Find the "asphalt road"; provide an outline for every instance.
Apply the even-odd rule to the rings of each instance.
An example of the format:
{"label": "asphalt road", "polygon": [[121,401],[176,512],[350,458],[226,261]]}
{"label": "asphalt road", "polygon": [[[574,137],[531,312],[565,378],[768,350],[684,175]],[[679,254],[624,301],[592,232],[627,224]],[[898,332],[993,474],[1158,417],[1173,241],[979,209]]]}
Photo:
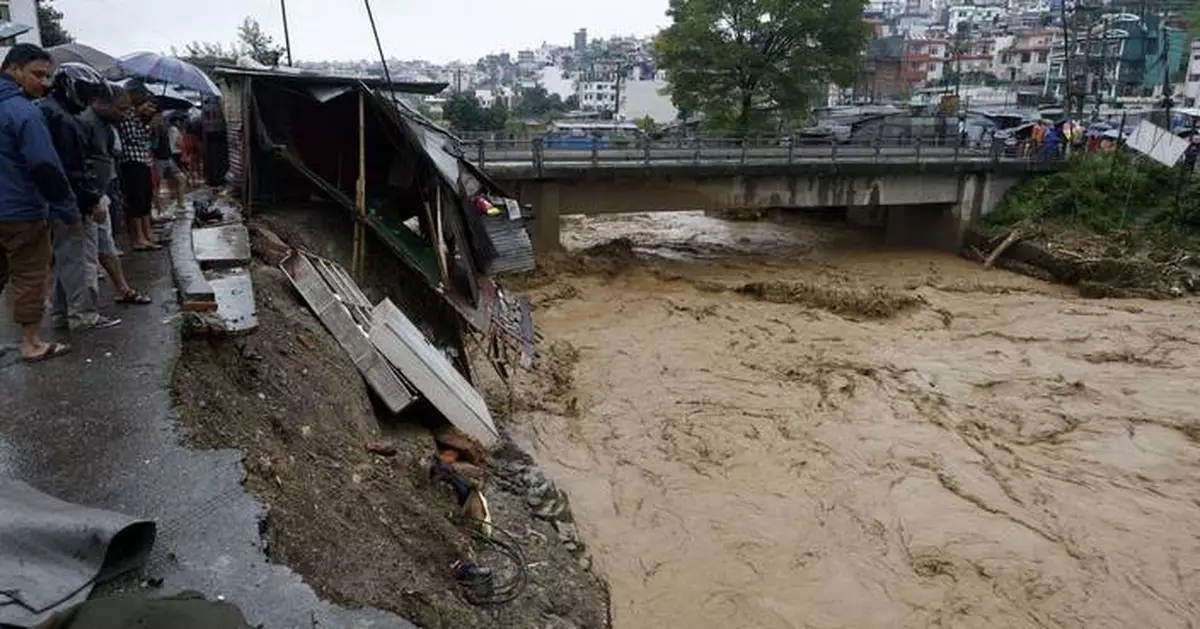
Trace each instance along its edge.
{"label": "asphalt road", "polygon": [[[183,438],[173,415],[169,383],[180,346],[179,323],[166,251],[158,253],[130,253],[125,263],[134,284],[153,296],[156,306],[108,306],[125,320],[121,327],[76,336],[72,355],[37,365],[21,364],[14,342],[18,336],[7,297],[0,298],[0,474],[15,477],[64,500],[157,520],[160,535],[144,573],[105,587],[101,593],[135,591],[154,596],[190,589],[237,604],[252,624],[277,629],[325,627],[410,628],[414,626],[394,615],[376,610],[347,610],[323,601],[289,568],[267,563],[258,529],[265,509],[242,489],[241,453],[233,451],[197,451],[182,445]],[[161,590],[141,587],[143,578],[163,578]]]}

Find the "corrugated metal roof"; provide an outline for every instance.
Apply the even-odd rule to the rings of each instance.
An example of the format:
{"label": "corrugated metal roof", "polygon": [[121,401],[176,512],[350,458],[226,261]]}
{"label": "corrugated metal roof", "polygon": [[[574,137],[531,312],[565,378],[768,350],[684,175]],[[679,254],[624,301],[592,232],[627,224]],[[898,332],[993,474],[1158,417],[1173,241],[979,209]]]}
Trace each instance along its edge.
{"label": "corrugated metal roof", "polygon": [[[370,88],[388,88],[388,82],[383,77],[360,77],[328,75],[280,68],[267,70],[221,66],[214,69],[215,74],[228,77],[252,77],[258,79],[275,80],[312,85],[337,86],[354,86],[362,84]],[[426,82],[392,81],[391,88],[398,93],[435,95],[443,91],[449,86],[444,82]]]}
{"label": "corrugated metal roof", "polygon": [[497,252],[497,256],[491,264],[490,273],[495,275],[533,271],[536,266],[531,239],[524,218],[512,220],[507,213],[496,217],[486,217],[483,221],[487,232]]}

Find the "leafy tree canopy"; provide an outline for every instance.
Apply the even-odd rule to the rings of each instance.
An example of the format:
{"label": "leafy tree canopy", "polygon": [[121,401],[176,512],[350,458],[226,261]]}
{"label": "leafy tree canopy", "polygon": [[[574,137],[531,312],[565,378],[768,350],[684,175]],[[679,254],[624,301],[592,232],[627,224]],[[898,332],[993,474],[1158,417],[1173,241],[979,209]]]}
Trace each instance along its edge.
{"label": "leafy tree canopy", "polygon": [[828,83],[851,84],[857,73],[869,31],[861,18],[864,0],[670,0],[668,14],[674,22],[662,32],[656,42],[658,66],[668,72],[673,103],[682,111],[701,113],[712,123],[744,136],[777,121],[795,120],[807,115],[816,94],[823,93]]}
{"label": "leafy tree canopy", "polygon": [[264,32],[259,22],[247,16],[238,30],[238,42],[227,47],[219,42],[193,42],[185,46],[182,56],[206,66],[232,63],[243,54],[264,65],[277,66],[284,53],[284,49],[276,44],[271,36]]}
{"label": "leafy tree canopy", "polygon": [[38,28],[40,32],[43,46],[50,47],[73,42],[74,38],[62,25],[64,14],[55,7],[52,0],[36,0]]}
{"label": "leafy tree canopy", "polygon": [[444,117],[453,130],[462,132],[469,131],[500,131],[504,130],[509,117],[509,110],[502,101],[498,99],[489,107],[485,108],[473,92],[455,92],[448,100],[444,107]]}
{"label": "leafy tree canopy", "polygon": [[567,110],[559,94],[551,94],[542,86],[523,89],[519,100],[513,112],[517,116],[521,118],[543,118]]}

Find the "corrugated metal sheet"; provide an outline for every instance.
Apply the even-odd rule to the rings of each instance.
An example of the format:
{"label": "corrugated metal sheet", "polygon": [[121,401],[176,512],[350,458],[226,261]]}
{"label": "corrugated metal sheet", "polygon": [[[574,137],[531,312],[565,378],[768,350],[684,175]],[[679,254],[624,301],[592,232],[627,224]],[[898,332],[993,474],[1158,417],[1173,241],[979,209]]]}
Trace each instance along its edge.
{"label": "corrugated metal sheet", "polygon": [[222,102],[226,127],[229,161],[229,169],[228,174],[233,185],[237,188],[245,185],[246,161],[248,157],[244,148],[246,109],[246,94],[247,82],[243,80],[231,81],[227,87],[222,90],[223,94]]}
{"label": "corrugated metal sheet", "polygon": [[487,232],[497,252],[497,257],[493,260],[489,272],[494,275],[526,272],[534,270],[536,266],[531,239],[524,219],[511,220],[508,214],[495,217],[488,217],[483,220]]}
{"label": "corrugated metal sheet", "polygon": [[372,311],[371,342],[403,376],[453,424],[486,446],[494,444],[498,439],[499,435],[482,395],[457,371],[449,361],[391,301],[385,299]]}
{"label": "corrugated metal sheet", "polygon": [[341,297],[331,286],[322,272],[318,270],[318,264],[328,272],[331,267],[336,269],[335,275],[346,277],[345,272],[333,263],[307,254],[297,253],[289,257],[280,266],[309,306],[352,359],[368,383],[392,413],[398,413],[409,405],[416,397],[396,371],[372,344],[363,328],[358,324],[345,303],[351,303],[354,308],[361,294],[355,287],[346,298]]}

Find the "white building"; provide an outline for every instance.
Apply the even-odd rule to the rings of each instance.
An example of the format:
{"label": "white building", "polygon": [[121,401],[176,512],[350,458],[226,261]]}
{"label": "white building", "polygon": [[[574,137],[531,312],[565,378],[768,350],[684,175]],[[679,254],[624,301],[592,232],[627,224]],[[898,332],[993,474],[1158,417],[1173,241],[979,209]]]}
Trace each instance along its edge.
{"label": "white building", "polygon": [[14,38],[0,41],[0,55],[5,55],[14,43],[29,43],[41,45],[41,35],[38,26],[35,0],[0,0],[0,21],[9,21],[31,27],[29,31]]}
{"label": "white building", "polygon": [[548,66],[541,69],[536,82],[543,87],[551,95],[556,94],[564,100],[577,93],[575,78],[569,75],[563,76],[567,73],[561,67],[555,66]]}
{"label": "white building", "polygon": [[1007,14],[1007,10],[1001,7],[991,6],[960,5],[951,7],[947,10],[948,14],[947,32],[952,35],[958,32],[961,24],[969,29],[973,27],[986,27],[1001,19]]}
{"label": "white building", "polygon": [[604,111],[612,111],[616,110],[617,84],[617,77],[613,75],[595,75],[579,80],[576,86],[576,92],[579,101],[579,105],[582,110]]}
{"label": "white building", "polygon": [[653,78],[648,80],[627,81],[622,84],[620,113],[624,119],[634,121],[648,116],[656,123],[660,125],[672,123],[678,119],[679,112],[674,105],[668,92],[669,83],[666,81],[664,73],[660,72]]}
{"label": "white building", "polygon": [[1200,105],[1200,39],[1194,39],[1191,43],[1187,72],[1183,89],[1183,94],[1186,106],[1195,107]]}

